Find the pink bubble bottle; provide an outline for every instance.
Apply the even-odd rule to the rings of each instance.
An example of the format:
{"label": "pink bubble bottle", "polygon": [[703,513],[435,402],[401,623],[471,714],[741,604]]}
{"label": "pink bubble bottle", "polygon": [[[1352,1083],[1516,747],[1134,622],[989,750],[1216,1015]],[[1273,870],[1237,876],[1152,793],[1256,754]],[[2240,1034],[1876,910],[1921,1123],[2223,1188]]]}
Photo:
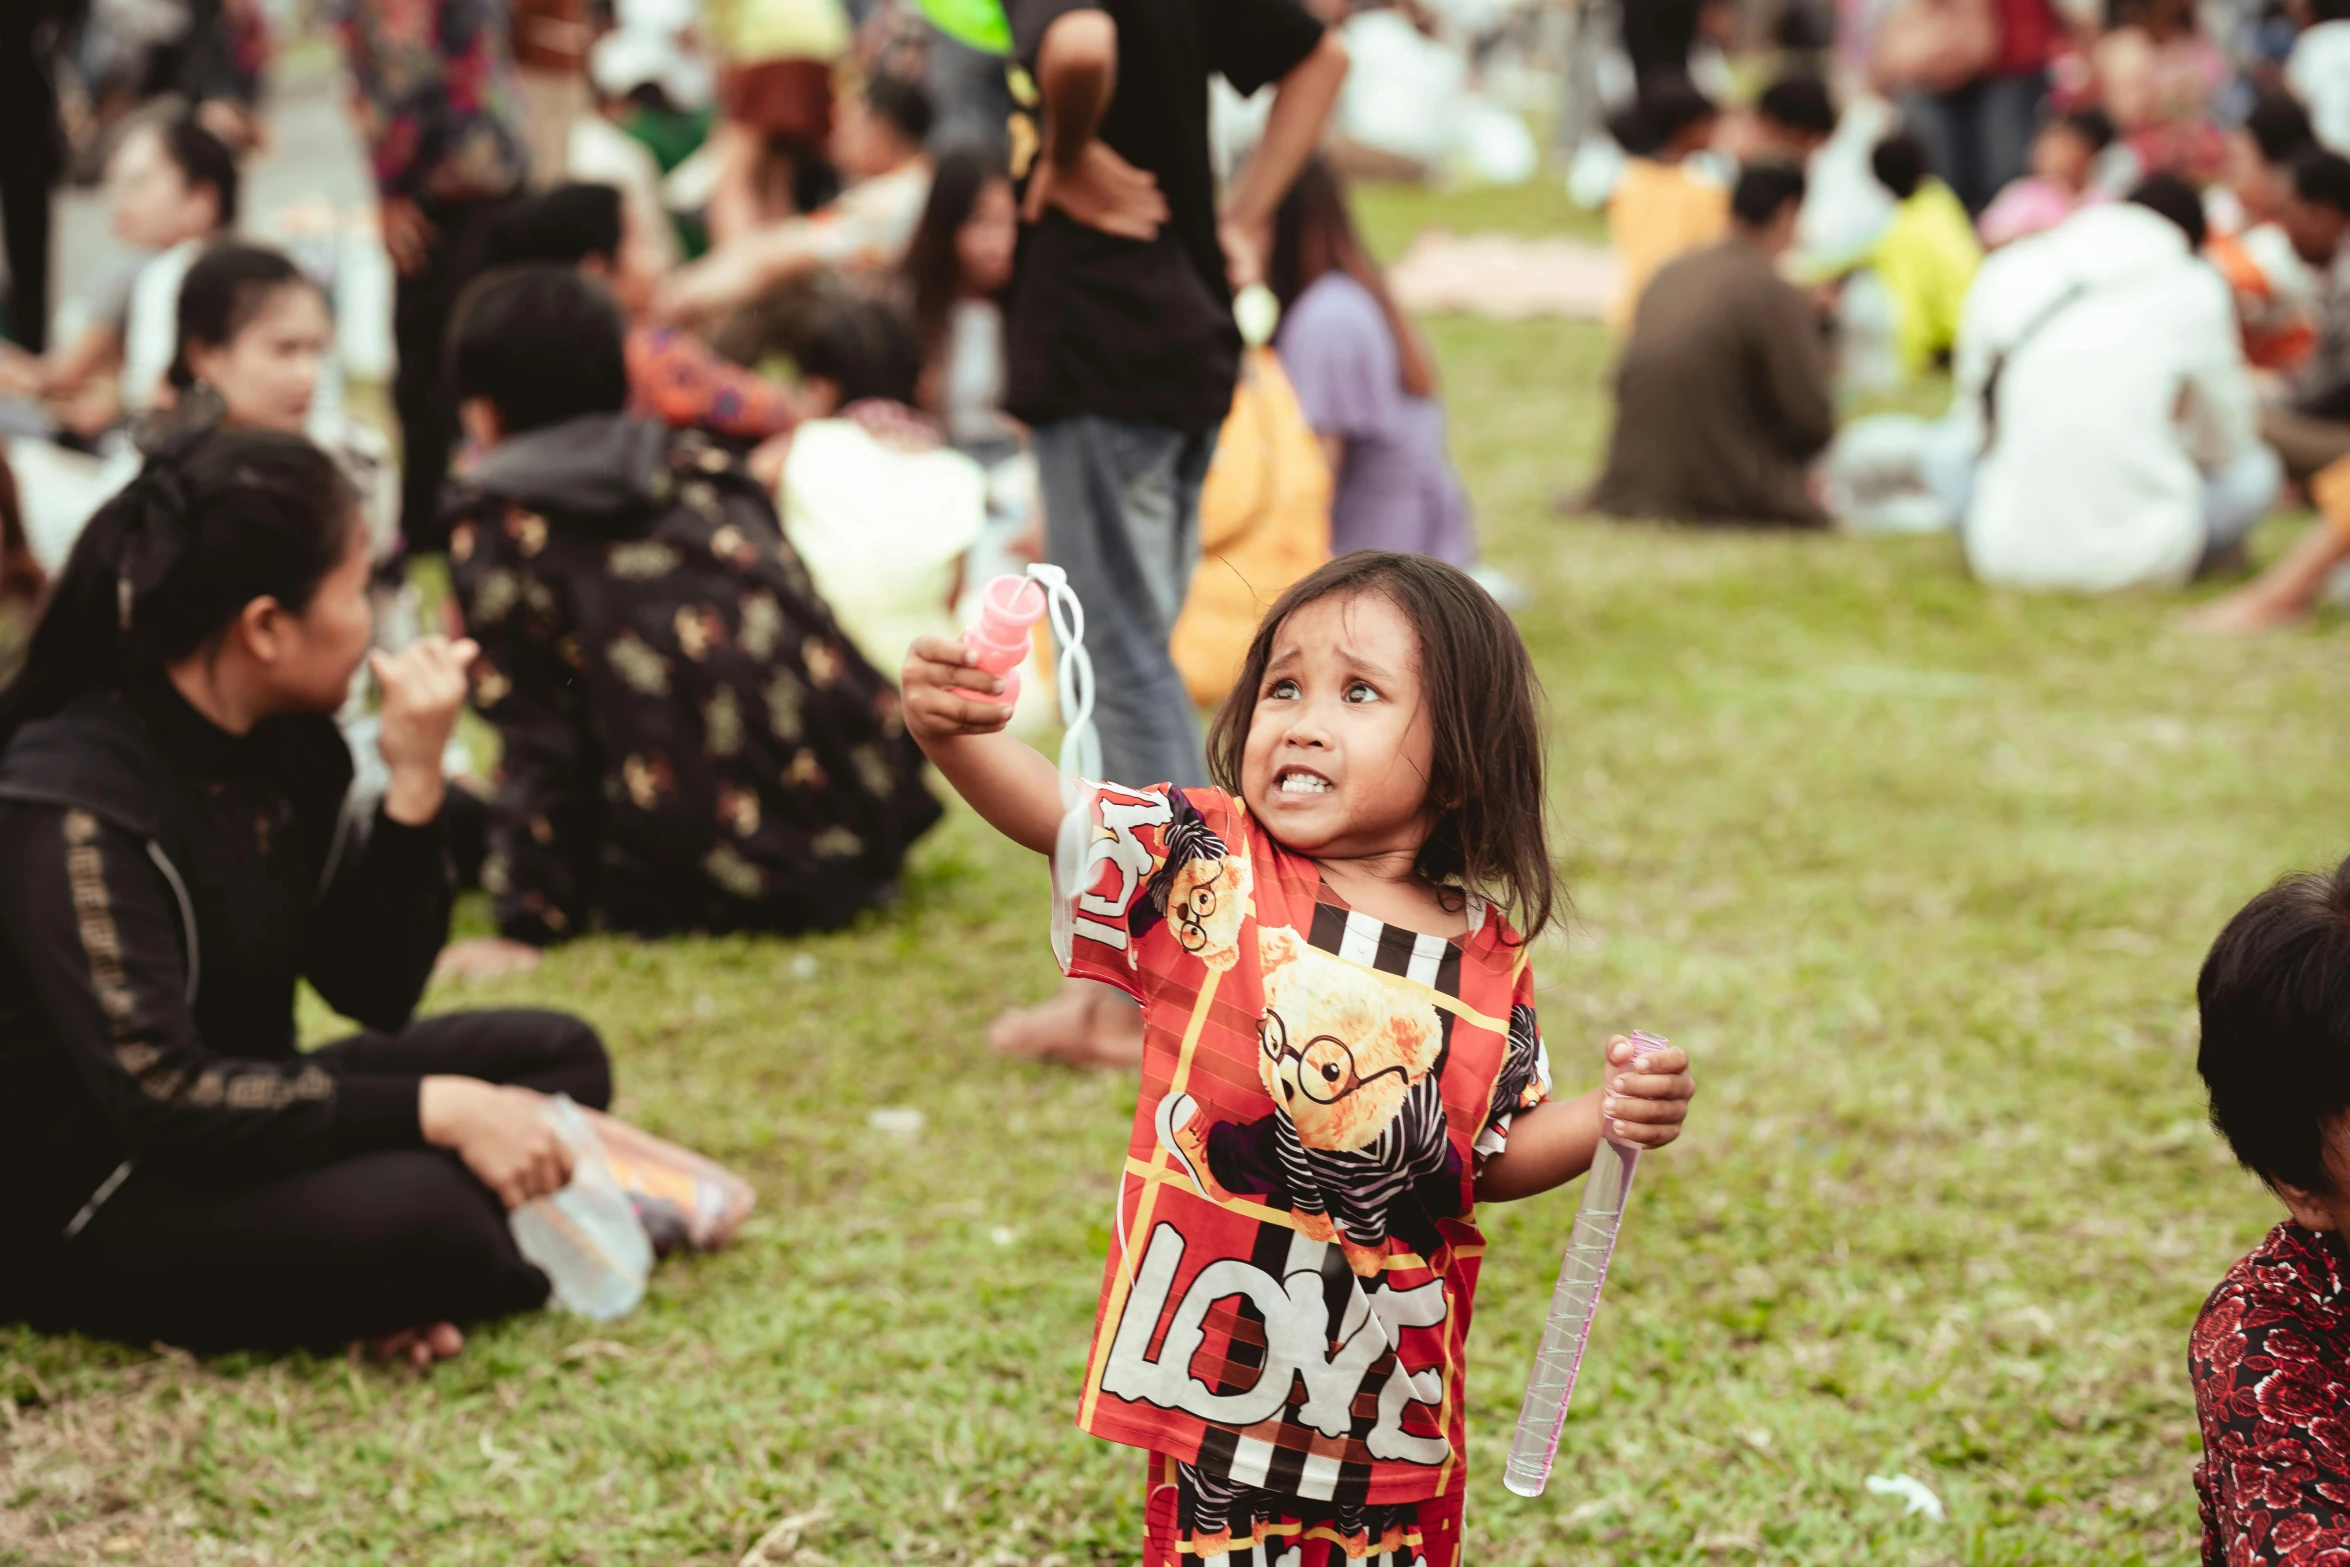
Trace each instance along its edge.
{"label": "pink bubble bottle", "polygon": [[1011,705],[1016,702],[1020,688],[1020,667],[1031,655],[1033,626],[1045,615],[1049,599],[1045,588],[1029,576],[1006,574],[990,580],[981,592],[979,617],[965,633],[962,642],[980,668],[1003,679],[1006,687],[1000,694],[964,689],[972,699]]}

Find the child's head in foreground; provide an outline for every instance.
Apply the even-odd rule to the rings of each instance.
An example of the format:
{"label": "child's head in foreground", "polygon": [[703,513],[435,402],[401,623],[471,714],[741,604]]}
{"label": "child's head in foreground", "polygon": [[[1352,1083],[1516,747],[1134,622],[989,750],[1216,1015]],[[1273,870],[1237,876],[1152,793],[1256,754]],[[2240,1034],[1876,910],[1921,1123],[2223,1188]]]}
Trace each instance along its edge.
{"label": "child's head in foreground", "polygon": [[1560,899],[1547,841],[1539,688],[1523,638],[1489,593],[1459,569],[1417,554],[1360,551],[1332,561],[1293,586],[1268,612],[1250,644],[1234,691],[1217,716],[1208,740],[1209,771],[1219,786],[1241,797],[1272,837],[1294,852],[1319,859],[1407,854],[1419,876],[1435,886],[1469,888],[1503,906],[1528,942],[1548,924]]}
{"label": "child's head in foreground", "polygon": [[2350,1149],[2342,1146],[2346,1110],[2350,1110],[2350,860],[2329,873],[2290,876],[2258,895],[2231,920],[2212,946],[2197,982],[2202,1035],[2197,1065],[2209,1092],[2211,1121],[2240,1161],[2274,1189],[2300,1223],[2312,1229],[2336,1230],[2350,1214]]}
{"label": "child's head in foreground", "polygon": [[622,412],[629,395],[623,316],[607,290],[571,267],[541,263],[489,273],[469,286],[456,307],[447,347],[451,378],[467,432],[484,446],[581,417]]}

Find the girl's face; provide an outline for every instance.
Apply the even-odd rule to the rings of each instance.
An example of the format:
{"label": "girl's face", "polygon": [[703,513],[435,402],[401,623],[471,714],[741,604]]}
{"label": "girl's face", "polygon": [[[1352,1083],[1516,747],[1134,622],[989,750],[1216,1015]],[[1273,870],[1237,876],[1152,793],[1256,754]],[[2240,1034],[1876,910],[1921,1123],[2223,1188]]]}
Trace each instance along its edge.
{"label": "girl's face", "polygon": [[372,639],[372,612],[367,593],[372,562],[367,530],[355,514],[350,518],[348,544],[342,560],[320,583],[300,615],[281,612],[270,620],[265,637],[255,637],[253,651],[268,668],[273,710],[287,712],[331,712],[341,706]]}
{"label": "girl's face", "polygon": [[1010,281],[1017,235],[1017,213],[1010,182],[992,178],[982,185],[969,214],[955,234],[955,247],[963,294],[977,298],[999,293]]}
{"label": "girl's face", "polygon": [[331,342],[331,323],[319,292],[304,282],[277,287],[227,343],[213,347],[191,343],[185,351],[189,369],[221,395],[227,426],[303,433],[316,390],[321,364]]}
{"label": "girl's face", "polygon": [[108,167],[111,228],[117,237],[135,248],[161,250],[210,233],[217,227],[218,197],[209,187],[190,188],[183,170],[167,154],[161,134],[152,127],[142,127],[126,137],[116,150]]}
{"label": "girl's face", "polygon": [[1243,753],[1241,790],[1249,808],[1281,844],[1308,857],[1353,858],[1398,851],[1416,854],[1436,819],[1427,791],[1432,762],[1432,731],[1420,679],[1419,638],[1401,611],[1383,594],[1361,593],[1321,598],[1293,611],[1275,634]]}

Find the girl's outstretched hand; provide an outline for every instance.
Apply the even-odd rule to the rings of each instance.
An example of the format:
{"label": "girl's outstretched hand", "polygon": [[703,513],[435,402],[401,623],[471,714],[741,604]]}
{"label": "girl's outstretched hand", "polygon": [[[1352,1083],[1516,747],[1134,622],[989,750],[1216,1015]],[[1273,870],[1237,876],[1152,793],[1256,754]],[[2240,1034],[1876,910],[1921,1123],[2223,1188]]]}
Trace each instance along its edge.
{"label": "girl's outstretched hand", "polygon": [[1608,1042],[1600,1108],[1605,1135],[1649,1149],[1661,1148],[1678,1138],[1695,1088],[1685,1050],[1616,1035]]}
{"label": "girl's outstretched hand", "polygon": [[901,689],[904,719],[909,733],[926,749],[933,743],[1001,731],[1011,719],[1011,705],[974,699],[966,691],[1002,692],[1005,682],[976,666],[961,640],[927,636],[913,642],[902,674]]}

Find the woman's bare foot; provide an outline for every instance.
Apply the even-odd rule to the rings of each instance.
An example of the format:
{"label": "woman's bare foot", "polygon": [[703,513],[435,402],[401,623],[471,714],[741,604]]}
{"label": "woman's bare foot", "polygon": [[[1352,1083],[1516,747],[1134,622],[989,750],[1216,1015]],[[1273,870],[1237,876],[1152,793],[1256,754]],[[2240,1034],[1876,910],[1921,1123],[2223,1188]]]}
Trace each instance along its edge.
{"label": "woman's bare foot", "polygon": [[1123,994],[1096,982],[1069,979],[1052,999],[1034,1007],[1015,1009],[999,1016],[990,1024],[987,1037],[991,1049],[1002,1055],[1071,1065],[1132,1069],[1139,1066],[1142,1050],[1142,1022],[1140,1008]]}
{"label": "woman's bare foot", "polygon": [[444,1321],[419,1328],[404,1329],[366,1342],[366,1351],[370,1359],[389,1363],[405,1361],[412,1369],[423,1370],[437,1362],[452,1359],[461,1352],[464,1344],[463,1334],[454,1324]]}

